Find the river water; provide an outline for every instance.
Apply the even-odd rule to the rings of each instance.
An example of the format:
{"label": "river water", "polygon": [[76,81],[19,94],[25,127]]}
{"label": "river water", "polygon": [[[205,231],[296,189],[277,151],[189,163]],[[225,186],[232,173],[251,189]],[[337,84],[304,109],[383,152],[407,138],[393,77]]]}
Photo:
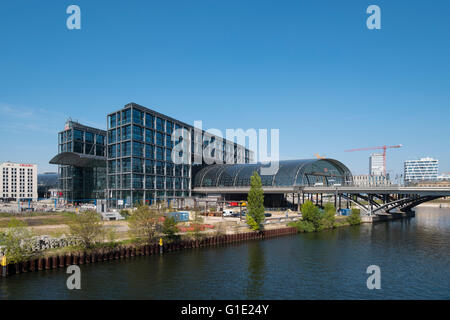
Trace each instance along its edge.
{"label": "river water", "polygon": [[[67,275],[64,268],[17,275],[0,281],[0,299],[450,299],[450,209],[420,208],[414,218],[374,224],[367,224],[316,233],[287,236],[272,239],[235,244],[220,247],[204,248],[170,253],[160,256],[137,257],[127,260],[106,262],[81,266],[81,290],[68,290],[66,285]],[[366,272],[368,265],[378,265],[381,271],[381,290],[368,290],[366,283],[369,276]]]}

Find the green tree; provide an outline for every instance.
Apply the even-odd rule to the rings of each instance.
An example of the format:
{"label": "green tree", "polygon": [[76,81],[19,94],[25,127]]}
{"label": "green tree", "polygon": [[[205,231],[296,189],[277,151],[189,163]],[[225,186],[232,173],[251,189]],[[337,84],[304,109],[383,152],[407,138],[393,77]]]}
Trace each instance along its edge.
{"label": "green tree", "polygon": [[79,213],[71,216],[71,220],[68,224],[69,228],[69,233],[80,241],[82,246],[86,248],[91,248],[97,243],[103,240],[106,233],[105,229],[102,222],[100,215],[94,211],[90,210],[88,211]]}
{"label": "green tree", "polygon": [[248,201],[247,208],[248,212],[246,216],[246,221],[252,231],[258,231],[262,229],[262,224],[265,218],[264,213],[265,210],[264,205],[264,194],[263,192],[261,178],[257,172],[255,171],[251,177],[250,186],[250,190],[248,194],[247,203]]}
{"label": "green tree", "polygon": [[322,218],[322,215],[318,207],[314,205],[311,201],[307,201],[302,205],[301,209],[302,215],[302,220],[307,222],[313,225],[314,229],[314,231],[318,231],[321,230],[322,226],[321,222]]}
{"label": "green tree", "polygon": [[349,224],[352,225],[357,225],[361,224],[360,210],[358,209],[353,208],[352,211],[351,215],[346,219]]}
{"label": "green tree", "polygon": [[128,220],[129,231],[132,236],[144,242],[149,243],[154,239],[156,235],[161,229],[162,220],[162,216],[157,209],[152,209],[147,205],[140,205],[134,212]]}
{"label": "green tree", "polygon": [[325,229],[334,228],[336,223],[335,219],[336,209],[333,204],[329,203],[326,203],[324,207],[324,213],[322,217],[321,226],[322,224],[322,229]]}
{"label": "green tree", "polygon": [[21,262],[27,260],[31,257],[32,253],[30,242],[29,240],[33,235],[31,231],[27,227],[25,223],[16,219],[11,219],[8,224],[8,227],[2,236],[1,239],[0,245],[4,247],[4,252],[7,258],[7,261],[11,263],[16,263]]}
{"label": "green tree", "polygon": [[172,217],[165,217],[164,221],[162,225],[162,232],[167,240],[175,240],[179,238],[177,235],[178,231],[176,218]]}

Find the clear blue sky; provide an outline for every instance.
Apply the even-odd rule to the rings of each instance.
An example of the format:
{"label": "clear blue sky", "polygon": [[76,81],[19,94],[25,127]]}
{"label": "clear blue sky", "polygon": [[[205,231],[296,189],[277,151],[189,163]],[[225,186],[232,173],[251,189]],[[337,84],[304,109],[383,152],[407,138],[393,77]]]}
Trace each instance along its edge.
{"label": "clear blue sky", "polygon": [[[252,1],[248,0],[98,1],[65,0],[45,1],[4,0],[0,3],[0,160],[38,163],[40,172],[58,170],[47,163],[57,152],[57,132],[63,129],[65,121],[69,116],[89,125],[106,128],[106,114],[132,101],[192,124],[194,120],[203,120],[204,128],[279,128],[281,159],[310,158],[316,153],[341,160],[355,173],[367,173],[369,152],[344,153],[345,149],[402,143],[405,147],[388,152],[388,169],[395,173],[402,172],[403,160],[431,155],[439,159],[441,172],[450,171],[450,149],[448,145],[450,129],[450,46],[449,1],[364,1],[358,0],[334,1]],[[371,31],[366,28],[366,8],[371,4],[380,5],[382,15],[382,29]],[[66,8],[71,4],[80,5],[82,12],[82,30],[66,29]]]}

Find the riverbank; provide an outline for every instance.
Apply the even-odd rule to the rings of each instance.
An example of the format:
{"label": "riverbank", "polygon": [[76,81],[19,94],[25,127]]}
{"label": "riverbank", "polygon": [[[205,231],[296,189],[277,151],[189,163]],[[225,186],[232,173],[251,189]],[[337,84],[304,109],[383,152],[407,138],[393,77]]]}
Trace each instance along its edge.
{"label": "riverbank", "polygon": [[161,246],[157,243],[139,245],[135,244],[126,245],[122,245],[114,247],[89,250],[81,250],[78,252],[72,252],[55,254],[51,254],[34,258],[20,263],[6,265],[6,276],[23,273],[62,268],[72,265],[79,265],[102,262],[110,260],[128,259],[139,256],[144,256],[168,253],[175,251],[186,250],[203,247],[219,246],[232,243],[276,237],[280,236],[296,234],[298,232],[296,228],[292,227],[265,230],[260,232],[249,232],[205,237],[198,240],[182,240],[169,243],[165,243]]}

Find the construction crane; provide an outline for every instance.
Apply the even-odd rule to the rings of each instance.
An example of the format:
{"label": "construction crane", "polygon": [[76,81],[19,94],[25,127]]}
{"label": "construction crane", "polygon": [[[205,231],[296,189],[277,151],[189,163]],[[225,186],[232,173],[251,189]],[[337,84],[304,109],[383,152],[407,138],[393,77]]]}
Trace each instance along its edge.
{"label": "construction crane", "polygon": [[389,149],[396,148],[400,148],[404,145],[400,144],[399,145],[387,146],[386,145],[382,146],[375,147],[361,148],[346,150],[344,151],[347,152],[364,151],[373,150],[377,150],[382,149],[383,151],[383,173],[385,177],[386,175],[386,150]]}

